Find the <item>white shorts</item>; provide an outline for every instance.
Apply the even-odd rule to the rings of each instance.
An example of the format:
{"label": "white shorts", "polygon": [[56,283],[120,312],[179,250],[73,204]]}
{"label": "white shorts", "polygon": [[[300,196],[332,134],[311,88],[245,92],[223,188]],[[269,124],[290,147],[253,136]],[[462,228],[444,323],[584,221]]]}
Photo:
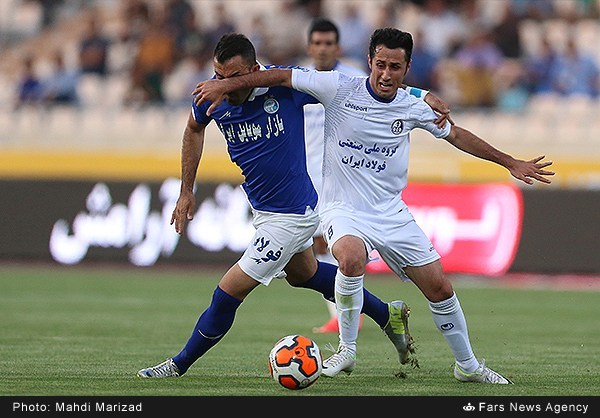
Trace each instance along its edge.
{"label": "white shorts", "polygon": [[316,212],[308,206],[304,215],[292,214],[286,214],[258,211],[253,210],[253,224],[256,229],[254,236],[240,259],[238,264],[243,271],[255,280],[265,285],[269,284],[274,277],[286,277],[282,272],[293,256],[311,247],[313,243],[313,235],[319,223],[319,219]]}
{"label": "white shorts", "polygon": [[346,235],[352,235],[360,238],[364,241],[368,255],[375,249],[391,270],[404,280],[408,278],[404,272],[403,268],[409,266],[422,266],[441,258],[429,239],[415,221],[407,206],[405,205],[399,212],[386,215],[371,213],[358,212],[341,207],[328,208],[321,211],[321,221],[327,243],[330,250],[337,240]]}
{"label": "white shorts", "polygon": [[323,231],[321,223],[319,221],[319,223],[313,234],[313,238],[319,237],[323,237]]}

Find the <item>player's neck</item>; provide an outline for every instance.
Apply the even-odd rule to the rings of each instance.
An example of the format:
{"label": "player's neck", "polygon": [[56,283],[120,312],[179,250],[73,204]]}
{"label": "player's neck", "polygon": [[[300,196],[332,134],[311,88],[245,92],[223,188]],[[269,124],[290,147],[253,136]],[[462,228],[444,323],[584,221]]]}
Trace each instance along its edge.
{"label": "player's neck", "polygon": [[327,66],[323,66],[319,67],[315,66],[315,69],[319,71],[329,71],[336,70],[334,69],[338,66],[338,62],[336,59],[331,65]]}

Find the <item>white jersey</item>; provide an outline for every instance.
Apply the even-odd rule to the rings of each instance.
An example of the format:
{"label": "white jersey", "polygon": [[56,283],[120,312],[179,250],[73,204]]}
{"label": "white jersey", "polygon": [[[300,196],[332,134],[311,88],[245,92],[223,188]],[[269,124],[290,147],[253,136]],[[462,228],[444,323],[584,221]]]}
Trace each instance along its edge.
{"label": "white jersey", "polygon": [[[316,104],[308,104],[304,106],[305,114],[305,137],[307,166],[308,172],[318,193],[321,194],[322,182],[322,174],[324,142],[323,137],[324,109],[321,103]],[[351,76],[363,76],[366,74],[362,70],[353,66],[338,61],[333,71],[338,71]],[[315,68],[309,66],[306,68]]]}
{"label": "white jersey", "polygon": [[400,196],[407,183],[410,131],[416,128],[426,129],[436,138],[446,138],[450,132],[451,126],[448,122],[442,130],[433,123],[437,116],[425,102],[412,96],[400,88],[392,101],[385,101],[373,92],[368,83],[368,77],[351,77],[336,71],[325,72],[303,69],[292,69],[292,87],[312,95],[325,106],[325,127],[324,131],[325,147],[323,167],[323,186],[319,199],[320,212],[337,207],[343,207],[349,210],[383,214],[396,212],[406,207]]}

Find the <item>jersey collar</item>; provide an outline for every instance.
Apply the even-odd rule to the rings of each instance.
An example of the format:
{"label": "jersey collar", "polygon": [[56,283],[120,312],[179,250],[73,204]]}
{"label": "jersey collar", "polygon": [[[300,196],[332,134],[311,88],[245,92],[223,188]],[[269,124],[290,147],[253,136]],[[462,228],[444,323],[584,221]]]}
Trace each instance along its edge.
{"label": "jersey collar", "polygon": [[390,103],[394,100],[396,96],[390,99],[383,98],[375,93],[372,89],[369,82],[370,77],[367,77],[365,81],[367,90],[372,97],[376,100],[383,103]]}

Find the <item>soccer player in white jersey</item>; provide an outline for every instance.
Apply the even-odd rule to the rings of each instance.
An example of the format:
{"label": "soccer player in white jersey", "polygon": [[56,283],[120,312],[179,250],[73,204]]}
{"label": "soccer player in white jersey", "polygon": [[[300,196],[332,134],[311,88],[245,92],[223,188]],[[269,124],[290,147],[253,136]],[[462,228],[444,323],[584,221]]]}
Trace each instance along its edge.
{"label": "soccer player in white jersey", "polygon": [[[328,71],[335,70],[351,76],[366,76],[365,72],[359,68],[340,61],[341,51],[338,28],[331,20],[324,18],[317,18],[311,24],[308,31],[307,53],[312,62],[306,67],[322,71]],[[319,103],[305,105],[304,109],[305,117],[305,134],[307,165],[308,172],[318,194],[320,194],[322,182],[322,170],[324,141],[323,137],[324,117],[324,107]],[[320,225],[313,237],[313,248],[317,259],[328,263],[337,264],[335,259],[328,249]],[[334,301],[325,301],[330,316],[328,321],[318,327],[313,328],[314,333],[338,333],[339,329],[336,309]],[[359,327],[362,323],[362,315]]]}
{"label": "soccer player in white jersey", "polygon": [[417,128],[424,129],[462,151],[506,168],[513,177],[527,184],[549,183],[554,172],[544,169],[553,163],[540,156],[528,161],[518,159],[497,149],[468,130],[448,123],[442,129],[434,123],[436,114],[422,101],[410,96],[400,87],[410,66],[413,43],[411,34],[394,28],[382,28],[374,31],[370,40],[368,59],[371,71],[368,77],[350,77],[338,72],[321,72],[303,69],[276,69],[218,82],[200,83],[195,90],[197,102],[211,101],[210,113],[226,92],[249,86],[287,86],[314,95],[325,107],[325,148],[320,213],[322,225],[328,244],[339,264],[335,287],[335,298],[340,326],[338,351],[324,361],[324,375],[332,377],[342,372],[350,373],[356,366],[357,339],[365,267],[371,250],[375,248],[393,272],[400,277],[410,279],[426,297],[435,325],[442,334],[455,358],[454,377],[460,381],[499,384],[512,384],[510,380],[488,367],[476,357],[471,345],[465,316],[451,283],[443,271],[439,255],[425,234],[416,223],[400,194],[407,184],[410,131]]}
{"label": "soccer player in white jersey", "polygon": [[[312,237],[319,224],[316,208],[318,195],[307,172],[304,139],[304,104],[317,102],[313,96],[287,87],[245,88],[230,92],[225,101],[211,109],[214,113],[206,115],[210,102],[201,105],[193,104],[183,135],[181,165],[181,192],[170,220],[178,233],[182,234],[186,222],[193,218],[195,208],[194,185],[203,149],[205,130],[208,124],[214,121],[225,138],[230,159],[240,168],[245,180],[242,185],[252,209],[255,234],[242,256],[223,276],[214,291],[209,306],[202,312],[186,344],[178,354],[157,365],[139,370],[137,375],[144,378],[180,377],[201,357],[221,340],[233,325],[237,309],[248,295],[261,284],[266,286],[284,270],[287,282],[293,286],[315,290],[328,300],[334,299],[337,266],[316,260],[312,247]],[[215,47],[213,63],[217,79],[238,78],[244,74],[261,71],[253,44],[243,34],[225,34]],[[406,362],[411,348],[406,315],[401,309],[406,304],[400,300],[385,303],[365,289],[363,312],[375,321],[395,346],[401,362]]]}

